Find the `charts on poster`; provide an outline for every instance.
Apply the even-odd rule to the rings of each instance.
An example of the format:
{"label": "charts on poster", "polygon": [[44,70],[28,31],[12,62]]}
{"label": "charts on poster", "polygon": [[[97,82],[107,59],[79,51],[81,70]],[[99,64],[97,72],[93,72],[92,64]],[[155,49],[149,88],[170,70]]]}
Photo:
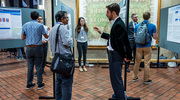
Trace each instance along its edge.
{"label": "charts on poster", "polygon": [[21,35],[22,25],[21,13],[21,9],[12,9],[4,8],[0,8],[0,40],[15,39],[20,39]]}
{"label": "charts on poster", "polygon": [[167,34],[167,41],[176,42],[176,43],[180,43],[180,5],[173,7],[168,9],[168,19]]}

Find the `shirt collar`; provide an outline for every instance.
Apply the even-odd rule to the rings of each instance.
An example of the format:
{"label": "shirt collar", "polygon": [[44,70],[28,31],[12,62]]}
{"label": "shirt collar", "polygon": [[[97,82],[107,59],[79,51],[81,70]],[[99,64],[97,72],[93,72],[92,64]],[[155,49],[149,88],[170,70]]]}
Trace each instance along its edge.
{"label": "shirt collar", "polygon": [[120,16],[116,17],[113,21],[113,24],[111,25],[115,25],[114,24],[119,17]]}
{"label": "shirt collar", "polygon": [[38,22],[35,20],[30,20],[33,21]]}
{"label": "shirt collar", "polygon": [[114,21],[115,22],[119,17],[119,16],[115,18]]}
{"label": "shirt collar", "polygon": [[132,21],[134,23],[138,23],[133,21]]}
{"label": "shirt collar", "polygon": [[58,22],[55,24],[63,24],[64,25],[62,22]]}
{"label": "shirt collar", "polygon": [[148,20],[144,20],[143,23],[149,23],[149,21]]}

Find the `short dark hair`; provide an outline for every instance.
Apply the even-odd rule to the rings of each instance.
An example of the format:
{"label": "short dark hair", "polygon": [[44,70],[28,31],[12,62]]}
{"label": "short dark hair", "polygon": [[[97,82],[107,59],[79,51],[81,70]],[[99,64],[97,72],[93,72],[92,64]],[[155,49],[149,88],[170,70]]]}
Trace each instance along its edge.
{"label": "short dark hair", "polygon": [[65,17],[65,13],[68,13],[65,11],[58,11],[55,16],[56,22],[60,22],[62,17]]}
{"label": "short dark hair", "polygon": [[131,19],[132,18],[136,15],[138,15],[134,13],[131,15]]}
{"label": "short dark hair", "polygon": [[144,12],[143,15],[144,20],[149,20],[150,16],[151,16],[150,12]]}
{"label": "short dark hair", "polygon": [[118,16],[120,11],[120,7],[117,3],[113,3],[107,6],[105,7],[112,12],[115,11]]}
{"label": "short dark hair", "polygon": [[42,17],[40,14],[39,17]]}
{"label": "short dark hair", "polygon": [[39,15],[39,12],[35,11],[32,11],[31,14],[31,19],[34,20],[38,19]]}

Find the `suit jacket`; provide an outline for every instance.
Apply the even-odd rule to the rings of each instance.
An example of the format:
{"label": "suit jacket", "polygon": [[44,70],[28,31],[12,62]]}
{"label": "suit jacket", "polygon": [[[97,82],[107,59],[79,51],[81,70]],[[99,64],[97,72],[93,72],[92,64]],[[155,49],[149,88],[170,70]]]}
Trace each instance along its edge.
{"label": "suit jacket", "polygon": [[134,27],[133,22],[132,20],[129,24],[129,28],[128,37],[130,44],[131,49],[134,50],[135,46],[136,46],[135,42],[134,33]]}
{"label": "suit jacket", "polygon": [[130,23],[129,21],[129,27],[128,38],[130,39],[134,39],[134,28],[132,20]]}
{"label": "suit jacket", "polygon": [[124,23],[120,17],[114,22],[114,23],[111,29],[111,30],[110,34],[104,33],[101,35],[101,39],[102,38],[109,40],[110,37],[111,39],[111,45],[113,49],[119,53],[122,58],[132,59],[131,50],[128,38],[127,30]]}

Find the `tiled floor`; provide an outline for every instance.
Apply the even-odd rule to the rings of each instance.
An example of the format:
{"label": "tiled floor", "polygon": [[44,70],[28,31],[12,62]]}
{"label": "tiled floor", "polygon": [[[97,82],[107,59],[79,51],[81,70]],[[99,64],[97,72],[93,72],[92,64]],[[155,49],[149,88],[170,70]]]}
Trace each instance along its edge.
{"label": "tiled floor", "polygon": [[[45,70],[47,74],[43,76],[44,80],[45,86],[42,90],[37,90],[37,86],[29,90],[26,90],[27,70],[27,64],[26,60],[18,60],[15,58],[7,58],[7,53],[1,52],[0,53],[0,100],[19,100],[38,99],[40,95],[41,96],[52,96],[53,94],[53,90],[52,73],[49,69],[49,67],[46,67]],[[152,68],[150,74],[151,74],[151,78],[154,82],[148,85],[143,84],[143,72],[142,70],[139,74],[139,79],[137,82],[133,82],[132,79],[132,74],[133,66],[130,66],[130,68],[131,72],[127,74],[127,94],[128,96],[139,97],[143,100],[180,100],[180,72],[178,68],[166,68],[168,69],[160,68]],[[108,99],[113,93],[110,82],[109,77],[109,69],[107,68],[101,68],[102,66],[99,67],[95,66],[96,67],[88,68],[88,72],[79,72],[77,67],[74,76],[73,91],[72,96],[72,100],[108,100]],[[37,79],[35,76],[34,81],[35,83]]]}

